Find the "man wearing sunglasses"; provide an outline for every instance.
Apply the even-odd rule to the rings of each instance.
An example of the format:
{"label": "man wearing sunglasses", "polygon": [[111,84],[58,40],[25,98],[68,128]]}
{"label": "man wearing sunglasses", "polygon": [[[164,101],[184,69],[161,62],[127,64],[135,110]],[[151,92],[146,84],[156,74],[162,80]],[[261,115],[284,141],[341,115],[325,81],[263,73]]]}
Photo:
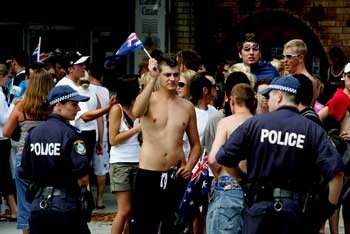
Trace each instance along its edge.
{"label": "man wearing sunglasses", "polygon": [[254,33],[245,34],[243,39],[238,45],[239,56],[242,60],[243,63],[246,68],[246,72],[251,73],[255,76],[255,82],[262,79],[272,79],[279,76],[277,70],[268,62],[262,61],[262,57],[259,43]]}
{"label": "man wearing sunglasses", "polygon": [[286,72],[290,75],[299,74],[303,74],[309,78],[312,81],[313,85],[313,96],[311,105],[313,106],[320,93],[319,86],[317,81],[307,70],[305,64],[305,60],[307,53],[307,46],[305,42],[303,40],[299,39],[295,39],[288,41],[284,46],[283,54],[282,54]]}

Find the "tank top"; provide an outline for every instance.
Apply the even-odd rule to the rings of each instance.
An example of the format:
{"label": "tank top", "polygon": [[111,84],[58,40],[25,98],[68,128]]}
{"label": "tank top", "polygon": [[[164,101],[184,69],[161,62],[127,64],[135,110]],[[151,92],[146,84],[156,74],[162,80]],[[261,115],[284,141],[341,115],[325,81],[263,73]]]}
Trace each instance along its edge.
{"label": "tank top", "polygon": [[20,139],[19,140],[16,154],[18,155],[22,155],[23,148],[24,148],[25,141],[28,135],[29,130],[37,126],[44,121],[40,120],[27,120],[24,113],[25,120],[18,123],[20,127],[21,131]]}
{"label": "tank top", "polygon": [[[114,146],[111,146],[110,155],[110,163],[129,162],[139,162],[140,142],[139,144],[138,137],[138,133],[136,133],[128,139],[122,143]],[[130,130],[130,129],[124,121],[124,113],[121,105],[119,104],[120,107],[122,111],[120,122],[119,133],[124,132]],[[135,126],[139,124],[139,119],[135,119],[134,123],[134,127]]]}

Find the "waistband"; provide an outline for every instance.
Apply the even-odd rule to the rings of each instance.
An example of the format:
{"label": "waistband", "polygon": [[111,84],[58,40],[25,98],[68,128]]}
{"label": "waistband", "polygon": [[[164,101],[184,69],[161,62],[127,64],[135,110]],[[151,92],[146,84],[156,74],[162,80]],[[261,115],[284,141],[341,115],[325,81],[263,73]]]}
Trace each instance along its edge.
{"label": "waistband", "polygon": [[241,185],[240,185],[238,180],[236,180],[230,176],[221,176],[216,183],[214,188],[217,190],[223,191],[232,190],[237,190],[242,191],[242,189]]}

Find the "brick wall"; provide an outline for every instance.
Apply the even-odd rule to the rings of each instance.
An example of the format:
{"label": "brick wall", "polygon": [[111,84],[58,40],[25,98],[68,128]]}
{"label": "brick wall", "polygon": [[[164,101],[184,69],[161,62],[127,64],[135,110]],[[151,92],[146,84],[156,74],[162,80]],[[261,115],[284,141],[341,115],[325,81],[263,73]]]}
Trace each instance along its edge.
{"label": "brick wall", "polygon": [[[230,11],[231,25],[238,24],[242,20],[255,13],[274,10],[284,12],[295,17],[308,26],[319,39],[327,54],[329,49],[334,46],[338,46],[342,48],[347,58],[350,59],[350,1],[346,0],[211,0],[212,5],[214,1],[215,9],[213,11],[219,12]],[[175,34],[172,38],[172,43],[174,43],[174,48],[195,48],[196,42],[194,36],[196,32],[195,17],[198,12],[194,12],[194,0],[174,0],[174,9],[173,9],[175,25]],[[212,19],[218,27],[212,27],[213,33],[217,38],[216,40],[218,44],[226,37],[228,32],[225,31],[225,27],[221,27],[220,17],[215,17]],[[204,0],[203,2],[198,1],[198,3],[208,2]]]}

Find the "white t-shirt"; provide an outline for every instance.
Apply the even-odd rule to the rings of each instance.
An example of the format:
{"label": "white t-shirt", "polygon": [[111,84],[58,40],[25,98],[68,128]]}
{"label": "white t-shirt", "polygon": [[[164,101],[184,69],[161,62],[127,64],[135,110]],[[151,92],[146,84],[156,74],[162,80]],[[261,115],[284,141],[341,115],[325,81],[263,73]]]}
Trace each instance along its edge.
{"label": "white t-shirt", "polygon": [[90,97],[90,99],[86,102],[79,102],[79,106],[81,110],[76,114],[74,126],[78,128],[83,131],[96,130],[96,134],[98,130],[97,125],[97,119],[85,122],[81,117],[85,112],[95,110],[97,109],[97,98],[96,93],[88,88],[89,89],[84,89],[81,87],[79,87],[78,92],[82,95]]}
{"label": "white t-shirt", "polygon": [[197,121],[197,127],[200,140],[202,146],[204,131],[209,119],[214,116],[214,114],[218,112],[218,110],[214,107],[210,105],[209,104],[207,110],[200,109],[196,107],[195,108],[196,117]]}
{"label": "white t-shirt", "polygon": [[[109,102],[109,93],[108,89],[102,86],[94,85],[95,84],[90,84],[89,89],[93,90],[97,95],[99,99],[101,106],[102,107],[106,106]],[[105,114],[103,115],[104,123],[104,130],[103,141],[108,142],[108,138],[107,121],[107,114]]]}
{"label": "white t-shirt", "polygon": [[73,88],[73,89],[77,91],[79,90],[79,86],[73,81],[66,76],[64,77],[60,80],[57,82],[56,86],[68,85]]}

